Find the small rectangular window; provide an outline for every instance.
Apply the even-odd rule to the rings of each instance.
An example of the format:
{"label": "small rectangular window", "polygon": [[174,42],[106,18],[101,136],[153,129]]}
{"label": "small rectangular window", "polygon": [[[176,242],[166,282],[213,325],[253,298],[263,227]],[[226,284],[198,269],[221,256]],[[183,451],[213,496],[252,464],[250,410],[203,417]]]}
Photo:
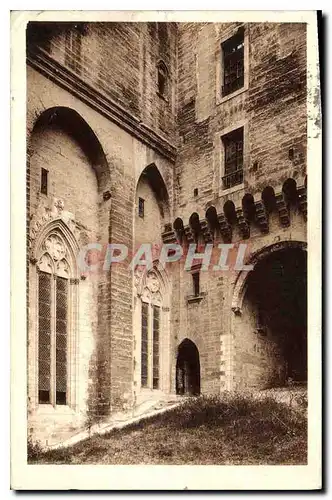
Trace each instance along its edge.
{"label": "small rectangular window", "polygon": [[232,37],[222,44],[222,53],[223,75],[222,94],[224,96],[229,95],[244,86],[244,30],[242,28]]}
{"label": "small rectangular window", "polygon": [[138,209],[138,213],[139,217],[144,218],[144,204],[145,202],[143,198],[139,198]]}
{"label": "small rectangular window", "polygon": [[193,284],[193,288],[194,296],[196,297],[200,295],[200,276],[199,272],[196,272],[192,274]]}
{"label": "small rectangular window", "polygon": [[48,172],[46,169],[42,168],[41,171],[41,193],[47,195],[48,193]]}
{"label": "small rectangular window", "polygon": [[222,137],[222,139],[224,150],[224,168],[223,185],[224,189],[227,189],[243,182],[243,127],[242,127]]}

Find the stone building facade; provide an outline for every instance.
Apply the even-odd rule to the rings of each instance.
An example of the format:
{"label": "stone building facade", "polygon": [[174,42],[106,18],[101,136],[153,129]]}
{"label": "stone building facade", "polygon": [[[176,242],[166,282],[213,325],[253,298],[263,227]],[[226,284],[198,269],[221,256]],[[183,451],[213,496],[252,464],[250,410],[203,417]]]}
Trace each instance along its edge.
{"label": "stone building facade", "polygon": [[[28,376],[29,430],[42,440],[67,430],[81,428],[122,409],[131,409],[150,398],[158,399],[168,394],[219,394],[225,390],[251,390],[285,384],[289,377],[297,381],[306,381],[306,24],[297,23],[29,23],[27,33],[27,173]],[[221,245],[230,245],[229,260],[233,261],[240,244],[246,243],[245,263],[254,270],[202,270],[199,259],[186,271],[183,259],[161,266],[156,258],[152,270],[128,265],[139,246],[145,243],[153,244],[155,259],[163,244],[181,244],[185,256],[190,244],[197,244],[197,251],[203,252],[207,244],[213,244],[212,261],[217,263]],[[103,256],[109,243],[127,245],[128,258],[104,270],[92,252],[88,253],[89,270],[83,271],[76,260],[82,248],[97,243]]]}

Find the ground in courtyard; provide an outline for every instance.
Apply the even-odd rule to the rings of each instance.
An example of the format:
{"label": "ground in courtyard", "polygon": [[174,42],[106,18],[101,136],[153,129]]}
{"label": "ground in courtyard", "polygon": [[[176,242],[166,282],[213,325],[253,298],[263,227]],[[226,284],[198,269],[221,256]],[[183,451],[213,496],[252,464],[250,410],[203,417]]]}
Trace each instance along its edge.
{"label": "ground in courtyard", "polygon": [[261,398],[254,395],[223,394],[222,398],[218,397],[208,397],[191,398],[179,406],[167,412],[111,432],[102,436],[94,436],[69,448],[43,452],[36,446],[29,446],[29,463],[84,464],[217,464],[221,465],[234,464],[238,465],[265,464],[305,464],[307,460],[307,434],[306,397],[305,393],[299,393],[286,402],[270,395]]}

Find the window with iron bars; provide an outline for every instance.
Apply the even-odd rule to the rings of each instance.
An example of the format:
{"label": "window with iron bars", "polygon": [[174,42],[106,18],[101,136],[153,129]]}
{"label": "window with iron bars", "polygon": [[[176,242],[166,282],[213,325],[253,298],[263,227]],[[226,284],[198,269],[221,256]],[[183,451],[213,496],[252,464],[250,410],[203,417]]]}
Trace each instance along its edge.
{"label": "window with iron bars", "polygon": [[80,25],[76,25],[66,33],[65,46],[65,65],[72,69],[75,72],[79,74],[81,73],[81,60],[82,38],[83,29]]}
{"label": "window with iron bars", "polygon": [[223,73],[222,96],[226,96],[238,90],[244,86],[244,32],[242,28],[238,33],[226,41],[222,45]]}
{"label": "window with iron bars", "polygon": [[[40,404],[67,405],[67,319],[68,297],[68,279],[64,278],[44,272],[39,272],[38,277],[38,400]],[[54,314],[54,322],[51,321]]]}
{"label": "window with iron bars", "polygon": [[160,377],[160,364],[159,360],[160,356],[160,306],[153,304],[142,302],[141,321],[141,387],[156,389],[159,389]]}
{"label": "window with iron bars", "polygon": [[243,127],[242,127],[222,137],[222,139],[224,150],[224,175],[222,179],[224,189],[228,189],[243,182]]}

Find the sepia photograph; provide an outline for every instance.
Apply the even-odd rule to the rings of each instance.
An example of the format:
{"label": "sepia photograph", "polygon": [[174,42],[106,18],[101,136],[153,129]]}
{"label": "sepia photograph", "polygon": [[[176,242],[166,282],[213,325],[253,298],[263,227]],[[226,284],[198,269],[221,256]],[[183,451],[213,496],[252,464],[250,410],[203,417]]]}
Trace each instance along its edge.
{"label": "sepia photograph", "polygon": [[[264,466],[283,466],[285,483],[271,482],[272,488],[289,489],[293,466],[316,467],[312,485],[320,486],[320,397],[321,385],[320,276],[321,136],[317,12],[218,12],[218,16],[168,13],[131,13],[71,11],[16,12],[12,16],[13,73],[11,89],[22,88],[17,124],[22,143],[18,174],[24,194],[12,208],[20,225],[20,261],[26,274],[17,285],[16,317],[22,326],[12,333],[22,347],[14,355],[12,385],[25,391],[25,402],[18,403],[19,394],[12,399],[12,414],[21,421],[19,452],[29,472],[41,465],[68,466],[67,488],[70,484],[70,468],[77,465],[124,466],[222,466],[223,475],[234,466],[257,466],[257,474],[264,474]],[[122,489],[139,489],[140,481],[129,484],[124,473]],[[294,489],[306,486],[294,474]],[[15,28],[20,49],[14,50]],[[234,480],[234,489],[247,488]]]}

